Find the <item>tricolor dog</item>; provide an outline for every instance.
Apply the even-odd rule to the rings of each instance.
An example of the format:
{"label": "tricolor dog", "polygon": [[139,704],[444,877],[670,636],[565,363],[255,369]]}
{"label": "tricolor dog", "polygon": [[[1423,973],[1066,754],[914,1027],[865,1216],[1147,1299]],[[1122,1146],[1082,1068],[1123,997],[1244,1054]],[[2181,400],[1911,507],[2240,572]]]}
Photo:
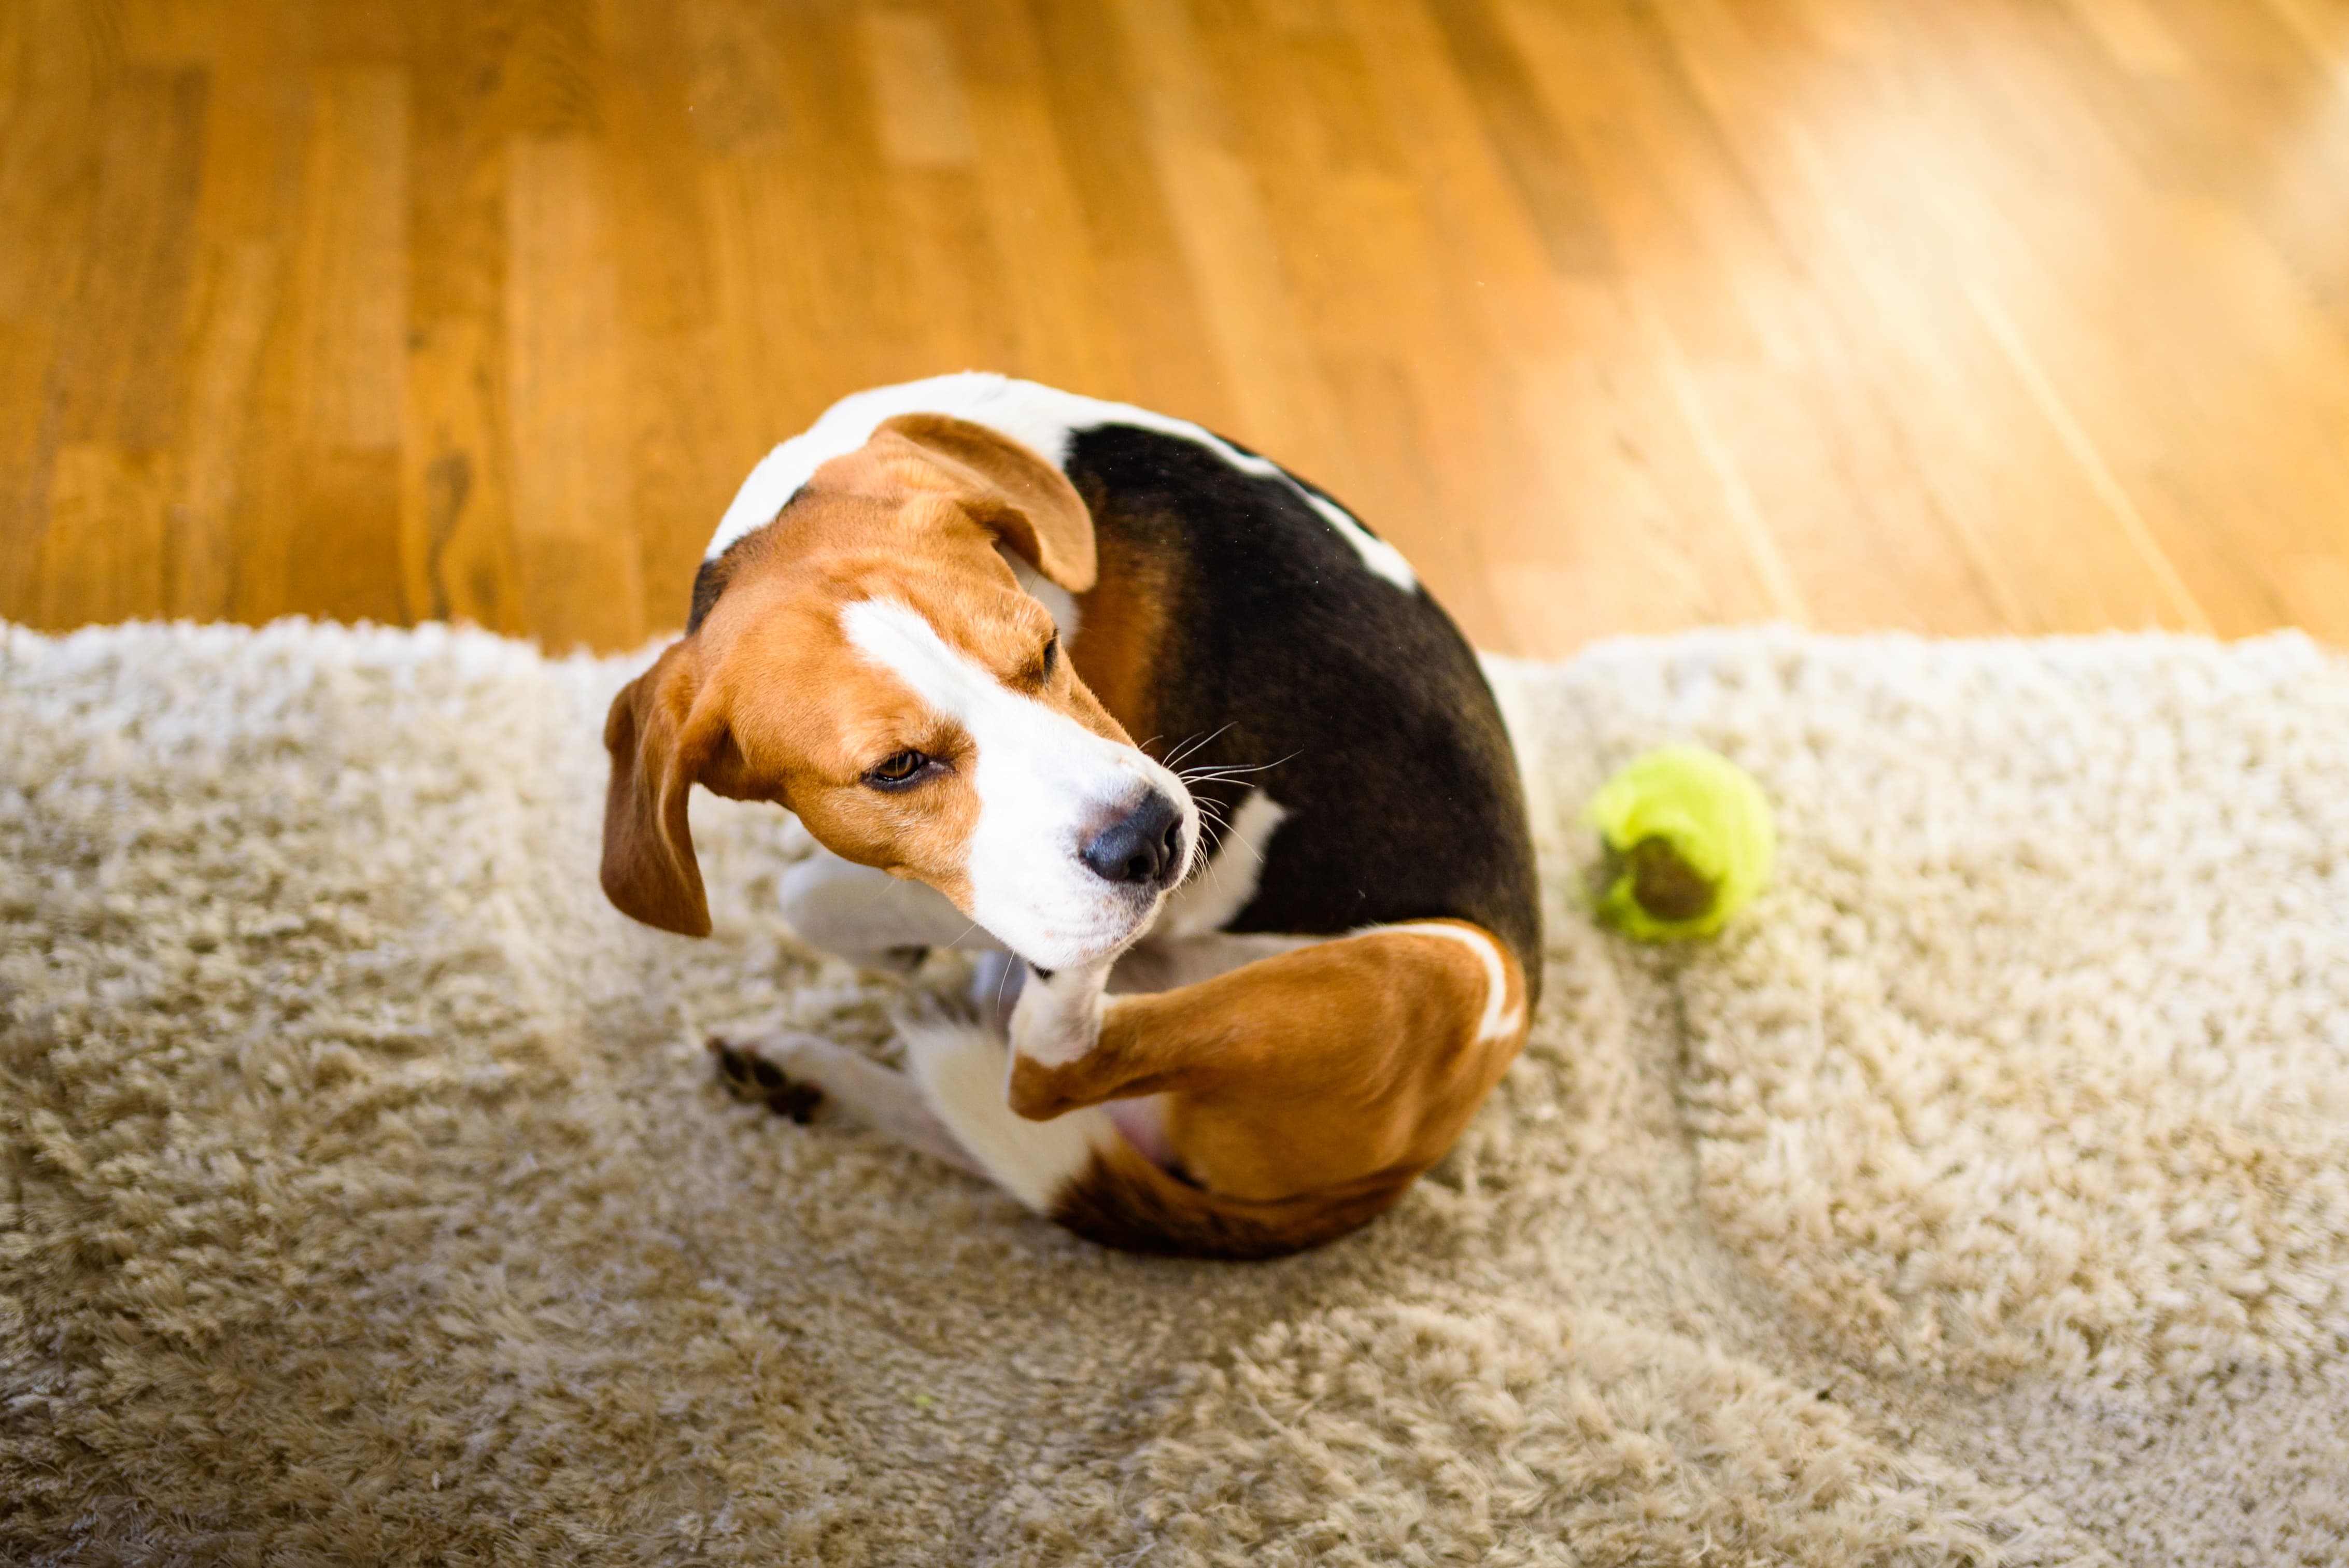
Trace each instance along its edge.
{"label": "tricolor dog", "polygon": [[687,634],[612,703],[602,887],[623,912],[689,936],[710,928],[686,811],[690,786],[788,806],[824,849],[786,878],[784,916],[809,943],[874,964],[938,947],[982,948],[982,987],[1018,985],[1009,1021],[910,1029],[904,1075],[813,1038],[739,1046],[765,1084],[817,1092],[904,1142],[979,1173],[1079,1234],[1134,1251],[1265,1258],[1328,1241],[1379,1214],[1449,1147],[1523,1043],[1538,979],[1540,935],[1534,858],[1510,742],[1469,647],[1400,555],[1331,498],[1263,458],[1185,421],[995,376],[969,373],[852,395],[760,462],[726,514],[699,571]]}

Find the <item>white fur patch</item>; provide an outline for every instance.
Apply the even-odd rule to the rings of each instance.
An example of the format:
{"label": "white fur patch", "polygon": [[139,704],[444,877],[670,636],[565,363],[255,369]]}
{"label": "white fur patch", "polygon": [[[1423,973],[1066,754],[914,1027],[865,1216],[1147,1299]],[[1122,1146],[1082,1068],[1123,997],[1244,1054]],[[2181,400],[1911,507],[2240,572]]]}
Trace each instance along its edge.
{"label": "white fur patch", "polygon": [[936,711],[963,726],[977,749],[971,777],[981,806],[968,843],[966,866],[973,902],[967,913],[1006,946],[1035,964],[1056,971],[1106,958],[1129,943],[1158,910],[1092,874],[1078,857],[1082,836],[1154,786],[1183,810],[1185,848],[1195,853],[1198,831],[1196,808],[1178,777],[1134,748],[1096,734],[1035,699],[1006,688],[995,676],[945,641],[923,616],[901,603],[874,599],[851,604],[841,613],[844,635],[865,657],[893,672]]}
{"label": "white fur patch", "polygon": [[1109,423],[1130,425],[1197,442],[1245,473],[1284,481],[1345,539],[1371,571],[1408,593],[1417,588],[1415,573],[1399,550],[1372,535],[1343,507],[1307,489],[1269,460],[1244,452],[1198,425],[1127,404],[1107,401],[985,372],[965,372],[857,392],[833,405],[808,431],[774,447],[744,481],[705,553],[709,559],[773,518],[822,464],[861,448],[885,420],[909,413],[940,413],[978,423],[1017,440],[1064,470],[1073,433]]}
{"label": "white fur patch", "polygon": [[1464,926],[1430,922],[1415,922],[1368,928],[1362,934],[1401,933],[1439,937],[1460,941],[1477,953],[1485,970],[1487,990],[1485,1008],[1478,1025],[1478,1041],[1500,1039],[1516,1031],[1521,1022],[1520,1010],[1508,1004],[1506,966],[1495,940],[1484,932]]}
{"label": "white fur patch", "polygon": [[1032,975],[1024,986],[1014,1010],[1009,1031],[1013,1054],[1049,1067],[1066,1065],[1090,1054],[1097,1046],[1105,1012],[1105,988],[1110,965],[1099,963],[1058,971],[1049,976]]}
{"label": "white fur patch", "polygon": [[1252,791],[1234,812],[1213,858],[1170,898],[1154,934],[1179,940],[1219,931],[1254,898],[1261,879],[1265,852],[1274,833],[1289,813],[1261,790]]}
{"label": "white fur patch", "polygon": [[909,1071],[933,1113],[995,1182],[1033,1211],[1048,1214],[1061,1192],[1091,1165],[1095,1150],[1122,1137],[1105,1107],[1085,1107],[1041,1123],[1020,1117],[1008,1106],[1005,1089],[1009,1053],[1003,1042],[981,1025],[937,1021],[908,1022],[900,1025]]}

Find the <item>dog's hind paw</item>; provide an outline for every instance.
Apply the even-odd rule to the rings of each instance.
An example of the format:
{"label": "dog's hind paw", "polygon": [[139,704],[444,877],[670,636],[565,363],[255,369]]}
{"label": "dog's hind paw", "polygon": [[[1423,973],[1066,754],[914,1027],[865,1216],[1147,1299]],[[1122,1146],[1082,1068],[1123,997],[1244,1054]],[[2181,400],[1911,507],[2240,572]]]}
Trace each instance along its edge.
{"label": "dog's hind paw", "polygon": [[750,1047],[740,1046],[713,1035],[706,1043],[715,1060],[719,1080],[736,1099],[762,1105],[771,1112],[800,1125],[807,1125],[825,1096],[821,1089],[811,1084],[792,1079]]}

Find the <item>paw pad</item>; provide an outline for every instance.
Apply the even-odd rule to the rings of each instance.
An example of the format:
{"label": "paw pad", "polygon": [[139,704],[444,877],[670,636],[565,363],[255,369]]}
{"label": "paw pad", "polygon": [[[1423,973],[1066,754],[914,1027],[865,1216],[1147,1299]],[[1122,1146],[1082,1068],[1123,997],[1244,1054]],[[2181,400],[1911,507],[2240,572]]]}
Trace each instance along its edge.
{"label": "paw pad", "polygon": [[770,1111],[805,1126],[824,1098],[821,1088],[792,1079],[753,1051],[737,1046],[713,1036],[706,1044],[714,1056],[719,1079],[735,1099],[765,1106]]}

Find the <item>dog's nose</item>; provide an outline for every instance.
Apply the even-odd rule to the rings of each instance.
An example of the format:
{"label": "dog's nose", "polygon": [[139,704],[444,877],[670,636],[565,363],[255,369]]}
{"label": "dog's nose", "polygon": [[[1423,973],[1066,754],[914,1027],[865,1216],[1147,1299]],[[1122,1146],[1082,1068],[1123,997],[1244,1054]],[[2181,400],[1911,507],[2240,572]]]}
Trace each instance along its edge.
{"label": "dog's nose", "polygon": [[1133,812],[1097,833],[1081,850],[1081,858],[1097,875],[1114,884],[1155,884],[1170,879],[1181,857],[1182,818],[1175,802],[1154,788]]}

